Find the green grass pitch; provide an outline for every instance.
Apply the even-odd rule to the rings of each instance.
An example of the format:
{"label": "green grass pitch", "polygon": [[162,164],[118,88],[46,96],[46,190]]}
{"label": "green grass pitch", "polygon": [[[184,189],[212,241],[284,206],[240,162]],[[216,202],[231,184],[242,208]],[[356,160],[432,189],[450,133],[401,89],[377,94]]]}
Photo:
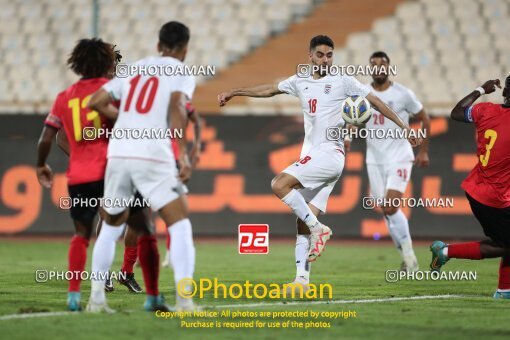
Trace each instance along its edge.
{"label": "green grass pitch", "polygon": [[[357,300],[353,302],[328,304],[312,304],[305,301],[290,305],[275,305],[275,300],[215,299],[208,295],[197,303],[208,306],[240,305],[229,309],[260,312],[287,311],[356,311],[356,317],[345,319],[318,319],[330,323],[330,328],[304,328],[198,329],[183,328],[179,319],[162,319],[142,310],[144,295],[133,295],[117,283],[115,291],[107,295],[111,307],[118,310],[115,315],[75,313],[53,316],[5,319],[5,316],[25,312],[65,312],[67,282],[61,281],[35,283],[36,269],[61,270],[66,269],[68,242],[64,240],[29,241],[0,239],[0,319],[1,334],[3,339],[32,338],[77,339],[130,337],[148,339],[287,339],[309,337],[316,339],[365,338],[459,339],[469,337],[510,338],[510,301],[493,300],[492,295],[496,289],[498,260],[470,261],[452,260],[446,265],[445,270],[477,271],[477,281],[410,281],[391,283],[385,282],[385,270],[399,267],[399,255],[389,243],[330,243],[321,259],[312,265],[312,283],[329,283],[334,287],[333,300]],[[253,283],[287,283],[294,277],[294,245],[292,241],[272,242],[269,255],[238,255],[235,241],[200,241],[196,241],[197,255],[195,278],[217,278],[224,284],[240,283],[249,280]],[[160,287],[170,305],[174,301],[175,289],[170,268],[161,268]],[[431,254],[425,245],[416,247],[421,268],[427,269]],[[457,295],[457,297],[438,299],[387,301],[388,298],[446,295]],[[120,268],[124,246],[118,243],[114,268]],[[82,283],[82,304],[88,299],[90,283]],[[285,322],[290,318],[256,318],[265,322]],[[264,303],[264,306],[243,308],[246,303]],[[140,267],[134,271],[140,283],[143,283]],[[87,265],[89,270],[93,243],[91,243]],[[216,321],[249,321],[253,319],[220,320]],[[361,301],[368,299],[382,299],[373,302]],[[201,318],[188,320],[212,321]],[[164,242],[160,241],[162,255]],[[310,319],[293,320],[305,322]]]}

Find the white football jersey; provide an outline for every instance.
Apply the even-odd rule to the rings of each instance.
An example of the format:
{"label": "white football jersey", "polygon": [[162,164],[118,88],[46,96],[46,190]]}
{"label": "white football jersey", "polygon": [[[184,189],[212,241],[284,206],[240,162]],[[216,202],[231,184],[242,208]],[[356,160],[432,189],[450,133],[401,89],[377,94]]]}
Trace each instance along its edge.
{"label": "white football jersey", "polygon": [[[405,138],[370,138],[371,134],[367,134],[367,148],[366,163],[373,164],[382,164],[398,162],[412,162],[414,159],[414,154],[410,144]],[[422,110],[423,106],[417,99],[415,95],[411,90],[396,82],[392,82],[389,88],[384,91],[377,91],[370,85],[372,92],[397,113],[400,118],[406,123],[409,123],[409,118]],[[396,131],[401,129],[397,125],[372,107],[372,116],[366,124],[366,129],[382,129],[387,130],[391,129]]]}
{"label": "white football jersey", "polygon": [[[195,80],[193,76],[185,75],[166,75],[162,72],[152,75],[141,73],[137,75],[130,75],[125,78],[114,78],[102,87],[110,93],[113,98],[120,101],[119,114],[114,126],[114,130],[118,129],[142,131],[156,131],[151,136],[164,136],[163,132],[169,128],[169,109],[171,92],[182,92],[191,100],[195,87]],[[134,134],[129,137],[126,133],[126,138],[110,138],[108,149],[108,157],[134,158],[166,162],[174,162],[170,138],[132,138]],[[132,65],[171,65],[167,68],[182,66],[182,62],[172,57],[155,56],[142,59]],[[113,132],[117,136],[123,136],[123,134]]]}
{"label": "white football jersey", "polygon": [[345,124],[341,114],[341,106],[346,97],[356,95],[366,97],[370,92],[370,88],[361,83],[351,76],[339,75],[335,76],[327,75],[319,79],[313,79],[313,76],[302,78],[294,75],[278,84],[278,89],[283,92],[298,97],[300,101],[304,118],[304,126],[305,134],[304,141],[301,153],[301,157],[305,156],[311,148],[319,145],[323,143],[332,143],[339,146],[343,151],[343,140],[330,141],[327,137],[327,132],[328,128],[333,127],[341,128]]}

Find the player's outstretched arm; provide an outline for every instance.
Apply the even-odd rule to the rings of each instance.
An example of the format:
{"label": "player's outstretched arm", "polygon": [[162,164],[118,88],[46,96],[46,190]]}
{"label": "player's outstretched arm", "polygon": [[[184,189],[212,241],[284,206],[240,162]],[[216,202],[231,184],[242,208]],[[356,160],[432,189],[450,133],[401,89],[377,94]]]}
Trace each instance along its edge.
{"label": "player's outstretched arm", "polygon": [[284,93],[278,89],[278,84],[274,83],[275,84],[266,84],[249,87],[233,89],[229,91],[218,94],[218,101],[220,106],[224,106],[228,101],[234,97],[239,96],[257,97],[261,98],[266,97],[271,97],[275,95]]}
{"label": "player's outstretched arm", "polygon": [[98,112],[102,115],[113,121],[117,119],[119,112],[117,108],[112,104],[112,99],[110,94],[104,89],[102,88],[95,92],[89,101],[87,107],[92,110],[94,110]]}
{"label": "player's outstretched arm", "polygon": [[37,177],[40,184],[46,188],[50,188],[52,184],[53,178],[53,174],[51,168],[46,163],[47,158],[51,149],[53,139],[54,139],[57,133],[58,129],[49,126],[45,126],[42,131],[40,138],[38,142],[37,151],[37,162],[36,167]]}
{"label": "player's outstretched arm", "polygon": [[420,145],[421,139],[416,137],[409,132],[411,130],[409,126],[405,123],[402,120],[389,106],[385,104],[382,100],[372,93],[369,93],[366,97],[369,101],[376,109],[378,111],[396,124],[401,128],[408,131],[408,137],[410,144],[414,147]]}
{"label": "player's outstretched arm", "polygon": [[489,94],[495,92],[497,85],[501,90],[500,79],[496,79],[494,80],[488,80],[481,86],[459,101],[453,109],[450,116],[454,120],[463,122],[467,122],[465,116],[466,109],[473,105],[473,104],[481,95],[485,94]]}

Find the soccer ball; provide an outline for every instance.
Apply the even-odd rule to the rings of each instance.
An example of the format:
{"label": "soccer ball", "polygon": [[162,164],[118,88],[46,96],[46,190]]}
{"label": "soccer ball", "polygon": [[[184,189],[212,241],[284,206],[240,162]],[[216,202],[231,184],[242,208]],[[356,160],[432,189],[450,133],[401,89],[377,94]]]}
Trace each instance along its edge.
{"label": "soccer ball", "polygon": [[371,115],[371,107],[369,101],[365,97],[357,96],[348,96],[342,104],[342,118],[349,124],[358,126],[364,124],[370,119]]}

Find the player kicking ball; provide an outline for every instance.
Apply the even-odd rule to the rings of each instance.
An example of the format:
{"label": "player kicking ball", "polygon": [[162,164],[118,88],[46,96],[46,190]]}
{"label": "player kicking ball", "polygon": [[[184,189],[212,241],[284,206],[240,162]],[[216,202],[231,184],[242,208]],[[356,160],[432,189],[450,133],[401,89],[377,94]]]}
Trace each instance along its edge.
{"label": "player kicking ball", "polygon": [[[105,179],[105,199],[130,199],[137,189],[142,196],[150,201],[151,209],[158,212],[168,227],[171,237],[170,250],[176,288],[182,279],[193,277],[195,257],[191,223],[188,217],[188,207],[183,185],[191,176],[191,167],[186,148],[185,129],[187,116],[185,105],[191,99],[195,86],[195,78],[187,75],[167,75],[163,73],[155,75],[139,74],[130,74],[125,78],[116,78],[106,84],[94,94],[89,103],[90,108],[111,119],[116,119],[114,130],[139,130],[144,133],[154,129],[164,133],[169,128],[182,130],[183,139],[175,139],[179,149],[179,163],[180,169],[177,174],[176,163],[169,140],[165,135],[160,138],[130,138],[128,134],[124,133],[111,140],[108,146],[108,160]],[[189,28],[178,22],[169,22],[162,26],[159,33],[158,51],[160,56],[144,58],[135,63],[142,70],[151,65],[159,65],[158,69],[174,69],[181,66],[186,54],[190,35]],[[122,234],[127,218],[127,210],[122,207],[105,207],[106,215],[93,252],[92,271],[102,276],[107,273],[112,264],[115,251],[115,241]],[[139,256],[146,284],[147,299],[143,307],[146,311],[169,310],[157,288],[159,272],[159,256],[155,237],[151,236],[146,245],[147,257]],[[90,312],[114,312],[107,304],[102,277],[98,277],[91,283],[91,295],[86,309]],[[192,299],[177,295],[177,310],[195,310]],[[116,109],[111,103],[116,100],[121,100],[120,108]]]}
{"label": "player kicking ball", "polygon": [[438,271],[451,258],[467,259],[476,260],[501,257],[498,288],[493,296],[496,299],[510,299],[510,134],[508,130],[510,119],[510,76],[507,76],[502,94],[504,98],[504,104],[485,103],[473,104],[481,95],[495,92],[496,86],[501,88],[499,79],[488,81],[457,103],[450,116],[454,120],[469,123],[474,123],[476,130],[477,154],[478,162],[462,184],[473,213],[483,229],[484,233],[490,239],[476,242],[445,244],[441,241],[435,241],[431,246],[432,255],[431,270]]}
{"label": "player kicking ball", "polygon": [[[367,147],[366,156],[367,169],[371,191],[374,198],[379,199],[385,199],[389,202],[402,199],[411,176],[413,162],[421,167],[429,166],[428,145],[428,138],[424,139],[415,158],[412,148],[406,140],[397,138],[391,138],[377,139],[368,133],[366,140]],[[427,134],[430,129],[430,119],[423,109],[423,105],[419,102],[412,91],[400,84],[389,79],[388,72],[381,72],[372,76],[373,81],[369,86],[374,93],[394,110],[407,125],[410,117],[420,120],[423,128]],[[381,208],[391,237],[402,257],[401,271],[415,272],[419,269],[418,262],[413,249],[408,220],[400,208],[390,204]],[[393,122],[389,121],[379,112],[373,110],[371,118],[365,125],[366,129],[393,130],[399,128]],[[390,60],[385,52],[379,51],[373,53],[369,59],[370,65],[383,70],[389,70]],[[350,143],[346,142],[347,150]]]}
{"label": "player kicking ball", "polygon": [[[306,286],[309,282],[310,263],[316,261],[321,254],[332,233],[331,229],[318,221],[317,216],[325,212],[328,198],[344,167],[345,156],[343,140],[328,140],[327,135],[328,128],[337,128],[345,125],[341,113],[341,103],[348,96],[365,96],[373,106],[386,117],[393,121],[402,129],[409,130],[409,126],[367,87],[352,77],[343,75],[333,76],[328,74],[327,69],[332,65],[334,44],[328,36],[320,35],[311,39],[309,46],[309,59],[311,64],[320,68],[310,75],[297,74],[279,83],[236,89],[222,93],[217,97],[221,107],[235,96],[268,97],[284,93],[299,97],[304,118],[305,135],[300,160],[291,165],[273,179],[271,185],[273,193],[287,205],[297,217],[297,236],[295,252],[296,262],[296,278],[294,283]],[[420,144],[418,139],[409,138],[412,145]]]}

